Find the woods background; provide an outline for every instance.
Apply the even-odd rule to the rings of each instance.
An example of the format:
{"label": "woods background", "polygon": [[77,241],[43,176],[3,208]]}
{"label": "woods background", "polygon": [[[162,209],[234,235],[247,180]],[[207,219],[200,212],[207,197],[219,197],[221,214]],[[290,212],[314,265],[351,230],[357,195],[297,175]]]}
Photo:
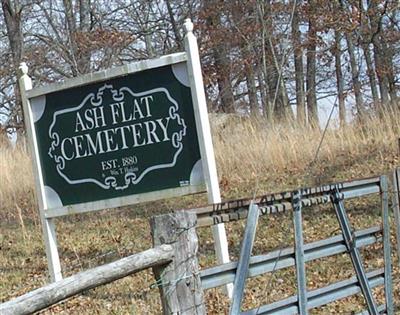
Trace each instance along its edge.
{"label": "woods background", "polygon": [[299,123],[318,126],[318,105],[327,97],[339,107],[340,124],[346,124],[346,111],[351,110],[353,115],[347,115],[347,119],[373,113],[384,107],[396,106],[400,85],[400,5],[398,0],[294,0],[287,1],[259,0],[230,1],[212,0],[129,0],[106,1],[102,0],[49,0],[45,1],[13,0],[1,0],[0,24],[0,117],[2,132],[23,129],[23,119],[17,85],[17,70],[20,62],[27,61],[35,87],[90,72],[183,50],[183,20],[188,17],[193,20],[198,38],[210,111],[259,115],[269,119],[296,118]]}
{"label": "woods background", "polygon": [[[26,61],[35,87],[86,73],[183,50],[183,20],[191,17],[198,38],[205,85],[210,112],[235,113],[240,115],[210,115],[221,194],[224,200],[246,198],[274,191],[284,191],[327,183],[392,173],[400,164],[398,142],[400,128],[400,0],[157,0],[1,0],[0,15],[0,276],[0,304],[48,283],[47,270],[39,213],[35,199],[31,159],[26,141],[18,141],[14,148],[2,139],[7,133],[24,132],[17,78],[19,62]],[[202,206],[207,202],[204,194],[189,197],[170,199],[130,207],[65,217],[57,219],[57,232],[64,276],[107,263],[152,247],[148,219],[156,214]],[[160,314],[161,306],[157,284],[151,271],[147,271],[87,292],[47,310],[42,314]],[[294,268],[251,279],[247,284],[242,308],[251,309],[296,294],[296,272]],[[263,254],[267,251],[293,246],[293,219],[288,212],[260,220],[253,254]],[[344,280],[354,274],[350,258],[333,257],[307,265],[307,290],[315,290],[327,283]],[[338,234],[339,225],[331,208],[319,206],[304,213],[304,241],[308,243]],[[352,204],[351,220],[355,227],[363,228],[380,219],[380,205],[375,199]],[[357,313],[363,309],[364,298],[358,295],[315,310],[315,314]],[[212,232],[209,228],[199,229],[199,262],[204,269],[215,262]],[[209,314],[224,314],[231,303],[219,289],[210,289],[205,296]],[[244,225],[231,223],[226,225],[231,259],[238,260]],[[336,121],[328,125],[342,128],[322,128],[325,108],[333,110]],[[400,296],[399,265],[395,257],[393,277],[397,280],[393,294],[395,299]],[[382,259],[373,257],[368,247],[363,255],[368,258],[368,266],[382,267]],[[382,303],[384,295],[382,291],[374,291]]]}

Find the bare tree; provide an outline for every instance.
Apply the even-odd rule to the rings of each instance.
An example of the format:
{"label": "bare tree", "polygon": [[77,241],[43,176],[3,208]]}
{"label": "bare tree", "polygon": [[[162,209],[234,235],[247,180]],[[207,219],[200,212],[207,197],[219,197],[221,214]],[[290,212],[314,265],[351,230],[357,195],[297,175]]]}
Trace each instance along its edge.
{"label": "bare tree", "polygon": [[375,65],[378,79],[381,98],[383,104],[387,104],[390,98],[389,95],[389,82],[387,74],[385,57],[384,48],[382,44],[384,39],[381,33],[382,27],[382,22],[383,14],[379,10],[377,1],[368,1],[368,15],[371,28],[370,40],[373,44],[374,49],[374,53]]}
{"label": "bare tree", "polygon": [[309,1],[308,26],[307,43],[308,41],[306,57],[307,55],[307,73],[306,77],[307,99],[307,105],[308,119],[312,126],[318,126],[319,122],[317,103],[316,86],[316,60],[317,38],[316,17],[316,13],[314,8],[316,4],[314,1]]}
{"label": "bare tree", "polygon": [[[185,18],[191,17],[196,25],[206,87],[212,110],[260,114],[270,120],[292,116],[291,104],[297,103],[297,117],[302,124],[308,119],[311,125],[318,126],[318,100],[325,97],[338,96],[340,121],[345,122],[345,104],[355,104],[360,114],[369,104],[365,102],[372,98],[372,103],[381,107],[399,100],[400,20],[398,1],[394,0],[318,0],[299,0],[283,1],[261,0],[226,1],[212,0],[117,0],[113,1],[56,0],[42,1],[2,0],[0,22],[0,123],[9,127],[21,127],[22,115],[18,93],[16,69],[21,60],[27,60],[36,86],[89,72],[182,50],[182,23]],[[345,97],[355,94],[355,100]]]}
{"label": "bare tree", "polygon": [[299,11],[299,7],[302,3],[302,0],[296,0],[296,8],[294,12],[292,23],[292,33],[293,43],[294,59],[295,71],[296,93],[297,115],[298,122],[305,125],[306,121],[304,81],[303,51],[301,39],[301,35],[299,26],[300,20]]}
{"label": "bare tree", "polygon": [[86,36],[90,29],[90,0],[81,0],[77,1],[78,9],[74,8],[72,0],[63,0],[65,15],[69,37],[69,44],[71,48],[72,64],[72,74],[75,76],[89,72],[90,68],[90,59],[91,55],[89,50],[84,48],[83,41],[87,38]]}
{"label": "bare tree", "polygon": [[218,11],[219,7],[215,8],[215,3],[210,0],[206,0],[203,7],[207,28],[215,33],[210,38],[213,43],[211,49],[216,72],[217,81],[220,98],[220,103],[219,110],[224,112],[231,113],[235,111],[234,103],[235,103],[231,79],[231,72],[230,70],[231,64],[229,56],[229,42],[224,41],[221,32],[225,30],[220,26],[223,26],[222,15],[222,7]]}
{"label": "bare tree", "polygon": [[22,16],[22,8],[19,0],[3,0],[1,1],[4,19],[7,31],[7,37],[9,41],[11,56],[11,60],[14,78],[13,83],[14,102],[7,108],[9,109],[7,127],[15,128],[20,131],[23,126],[23,114],[18,85],[16,78],[18,74],[18,68],[23,56],[23,37],[21,20]]}
{"label": "bare tree", "polygon": [[346,123],[346,113],[345,104],[344,85],[344,81],[342,69],[342,58],[341,39],[341,35],[338,30],[335,30],[335,45],[334,49],[335,53],[335,65],[336,81],[338,97],[339,116],[340,126],[343,127]]}

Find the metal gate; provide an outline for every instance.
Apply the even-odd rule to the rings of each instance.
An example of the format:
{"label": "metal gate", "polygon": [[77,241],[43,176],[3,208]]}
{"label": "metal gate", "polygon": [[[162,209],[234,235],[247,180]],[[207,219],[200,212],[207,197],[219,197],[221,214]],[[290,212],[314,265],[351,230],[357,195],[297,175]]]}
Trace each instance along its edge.
{"label": "metal gate", "polygon": [[[385,312],[390,315],[394,313],[391,263],[388,180],[386,176],[372,178],[322,186],[260,197],[252,201],[246,199],[223,203],[210,208],[197,209],[198,225],[203,226],[234,221],[247,218],[247,221],[239,261],[209,268],[201,271],[202,289],[208,289],[229,283],[234,282],[234,293],[229,314],[307,314],[309,310],[352,295],[360,293],[364,296],[367,306],[366,313],[375,314]],[[263,305],[255,309],[241,312],[241,303],[246,279],[292,266],[296,267],[297,289],[297,295],[286,298],[273,303]],[[293,211],[293,216],[295,243],[294,247],[270,252],[262,255],[251,256],[258,216],[287,211]],[[354,270],[355,276],[346,280],[340,281],[312,291],[308,291],[306,285],[306,263],[318,259],[342,253],[349,253]],[[342,234],[305,244],[303,240],[302,215],[304,209],[313,205],[324,204],[332,203]],[[373,195],[380,195],[382,224],[355,231],[351,224],[345,206],[344,201],[352,198]],[[384,268],[365,271],[359,249],[378,242],[383,242],[383,252]],[[379,286],[384,286],[385,296],[385,304],[377,305],[371,290]]]}

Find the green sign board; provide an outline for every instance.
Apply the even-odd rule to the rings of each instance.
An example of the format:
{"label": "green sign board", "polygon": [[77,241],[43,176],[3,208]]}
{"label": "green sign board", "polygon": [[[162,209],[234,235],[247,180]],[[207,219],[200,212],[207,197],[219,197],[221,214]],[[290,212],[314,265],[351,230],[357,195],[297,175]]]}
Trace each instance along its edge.
{"label": "green sign board", "polygon": [[[147,200],[156,199],[160,197],[204,191],[205,187],[191,92],[185,62],[135,72],[96,82],[58,90],[29,99],[34,123],[34,128],[45,196],[49,208],[57,208],[71,205],[144,194],[150,194]],[[121,206],[130,202],[120,202]]]}

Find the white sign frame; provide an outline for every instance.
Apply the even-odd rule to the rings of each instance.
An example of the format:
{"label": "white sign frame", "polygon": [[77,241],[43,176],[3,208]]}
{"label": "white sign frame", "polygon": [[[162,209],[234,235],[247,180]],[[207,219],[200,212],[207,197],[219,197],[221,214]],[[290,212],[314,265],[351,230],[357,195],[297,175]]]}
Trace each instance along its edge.
{"label": "white sign frame", "polygon": [[[150,60],[145,60],[130,64],[114,68],[69,79],[62,83],[58,83],[33,89],[29,89],[25,88],[25,104],[24,109],[27,125],[27,129],[31,130],[30,135],[31,143],[33,143],[35,177],[37,183],[36,188],[41,197],[42,201],[41,209],[45,218],[51,218],[74,214],[130,205],[175,196],[192,194],[205,191],[206,187],[202,185],[196,186],[192,185],[126,196],[96,201],[82,203],[64,206],[55,206],[49,202],[53,199],[52,192],[43,185],[41,169],[33,118],[32,108],[30,103],[30,99],[51,93],[71,88],[94,83],[142,71],[156,68],[168,65],[177,66],[188,63],[187,52],[182,52],[169,55],[156,59]],[[200,143],[202,138],[202,134],[206,128],[200,128],[205,123],[198,121],[195,108],[195,117]],[[208,169],[208,164],[203,163],[203,169],[206,179],[213,178],[213,171]],[[202,144],[199,143],[201,155],[203,160],[204,154],[208,154],[209,150],[201,150]],[[192,89],[195,83],[191,80],[189,83]],[[210,183],[207,187],[214,187],[216,183]],[[31,80],[26,78],[26,72],[23,77],[24,80]]]}

